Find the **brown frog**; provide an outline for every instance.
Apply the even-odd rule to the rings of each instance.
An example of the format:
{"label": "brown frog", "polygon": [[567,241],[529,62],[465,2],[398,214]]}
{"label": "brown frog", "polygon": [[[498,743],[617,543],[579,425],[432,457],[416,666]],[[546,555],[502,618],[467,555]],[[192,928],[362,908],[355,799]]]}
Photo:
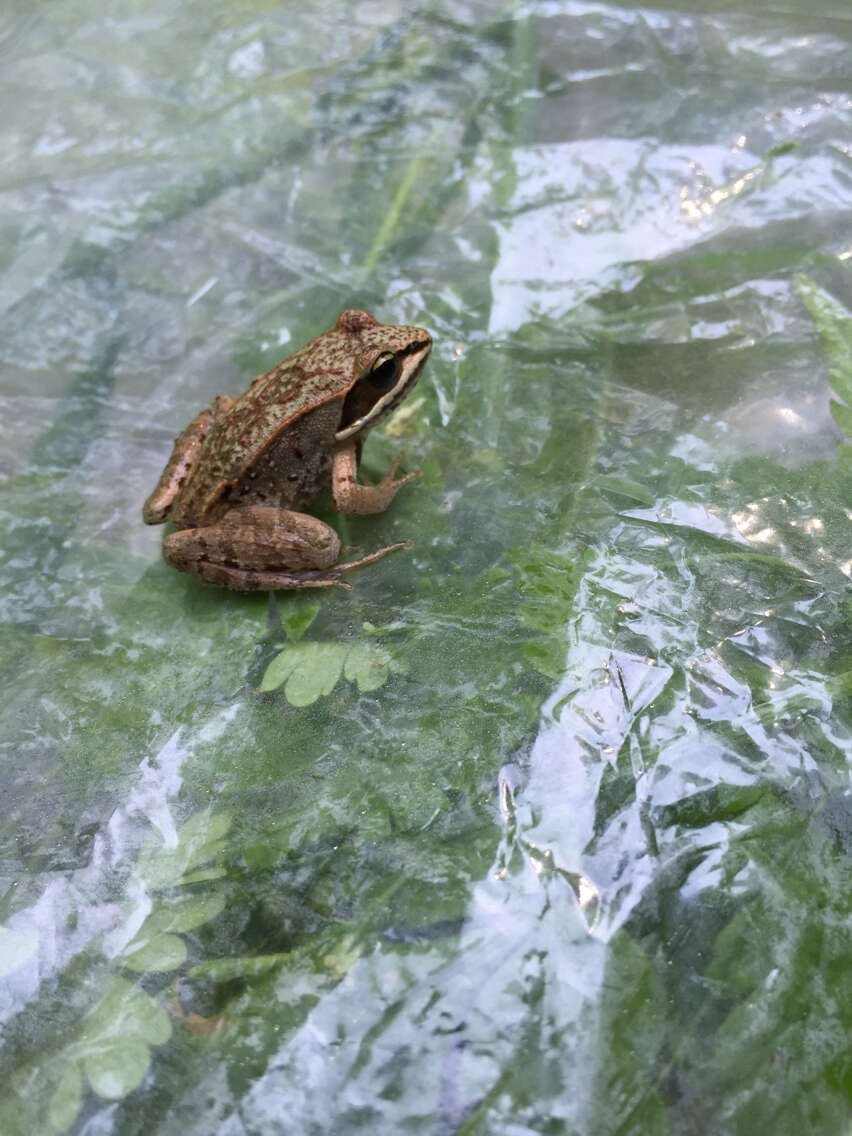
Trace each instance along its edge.
{"label": "brown frog", "polygon": [[363,310],[342,311],[333,327],[257,378],[239,399],[221,395],[191,422],[175,442],[173,453],[142,513],[148,525],[172,520],[178,530],[165,537],[162,555],[171,566],[240,591],[320,587],[338,584],[340,575],[377,560],[406,544],[394,544],[355,560],[339,562],[340,542],[332,527],[299,510],[330,486],[335,506],[340,513],[360,515],[381,512],[390,504],[400,487],[419,475],[415,472],[395,479],[399,456],[379,485],[358,484],[357,470],[366,434],[404,399],[418,380],[431,349],[431,336],[423,328],[382,325]]}

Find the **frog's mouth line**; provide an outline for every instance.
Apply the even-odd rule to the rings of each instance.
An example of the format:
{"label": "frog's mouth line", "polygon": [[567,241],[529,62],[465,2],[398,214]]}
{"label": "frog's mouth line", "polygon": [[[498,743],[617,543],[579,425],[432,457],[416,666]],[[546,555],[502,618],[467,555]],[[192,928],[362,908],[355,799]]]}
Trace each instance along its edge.
{"label": "frog's mouth line", "polygon": [[399,379],[394,386],[372,405],[369,411],[333,435],[336,442],[341,442],[373,426],[381,419],[391,412],[413,387],[418,380],[430,353],[431,344],[414,347],[407,355],[403,356]]}

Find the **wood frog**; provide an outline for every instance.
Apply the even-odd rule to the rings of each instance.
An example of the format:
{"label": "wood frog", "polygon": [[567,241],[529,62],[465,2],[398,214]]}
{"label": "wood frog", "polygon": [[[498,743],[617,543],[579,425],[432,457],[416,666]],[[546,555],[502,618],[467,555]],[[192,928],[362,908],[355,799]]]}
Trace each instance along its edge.
{"label": "wood frog", "polygon": [[418,327],[383,325],[364,310],[342,311],[333,327],[254,380],[242,397],[218,396],[177,438],[171,458],[143,509],[143,520],[152,525],[171,519],[178,530],[165,537],[162,555],[171,566],[236,590],[247,591],[331,586],[340,583],[340,575],[373,562],[406,544],[394,544],[354,560],[339,562],[340,540],[332,528],[300,510],[321,492],[330,487],[336,509],[343,514],[375,514],[387,508],[401,486],[420,475],[414,472],[395,478],[401,455],[378,485],[359,484],[357,471],[365,435],[406,397],[418,380],[431,349],[431,335]]}

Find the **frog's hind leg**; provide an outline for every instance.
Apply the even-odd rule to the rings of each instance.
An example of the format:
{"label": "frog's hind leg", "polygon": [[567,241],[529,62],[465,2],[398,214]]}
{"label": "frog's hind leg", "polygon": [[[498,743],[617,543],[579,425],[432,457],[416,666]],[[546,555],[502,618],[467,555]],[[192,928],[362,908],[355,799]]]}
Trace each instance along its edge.
{"label": "frog's hind leg", "polygon": [[340,576],[379,559],[406,544],[393,545],[352,561],[337,563],[341,545],[338,536],[328,525],[308,515],[269,506],[246,506],[228,511],[221,520],[207,526],[173,532],[166,539],[163,546],[164,559],[175,568],[238,591],[260,591],[338,586],[349,587]]}
{"label": "frog's hind leg", "polygon": [[188,570],[206,581],[223,586],[235,591],[245,592],[289,590],[338,586],[347,589],[351,588],[350,584],[326,573],[291,573],[272,571],[258,571],[204,561],[200,561],[196,567]]}
{"label": "frog's hind leg", "polygon": [[397,550],[411,548],[411,542],[406,541],[395,543],[351,561],[340,563],[334,566],[333,572],[338,575],[350,571],[358,569],[366,565],[382,559],[387,555]]}
{"label": "frog's hind leg", "polygon": [[208,581],[223,585],[237,591],[257,591],[296,590],[305,588],[338,587],[350,590],[351,584],[340,578],[342,574],[357,569],[381,559],[386,555],[399,549],[411,547],[410,542],[401,542],[386,547],[352,561],[338,564],[327,570],[309,570],[298,572],[242,569],[234,566],[217,564],[207,562],[199,566],[197,574]]}
{"label": "frog's hind leg", "polygon": [[[374,562],[399,549],[410,547],[410,542],[400,542],[354,560],[335,565],[331,569],[296,571],[260,570],[240,568],[233,565],[219,564],[209,561],[197,561],[197,567],[188,569],[207,581],[222,585],[234,590],[247,592],[256,591],[294,590],[306,588],[339,587],[350,590],[351,584],[340,578],[343,574]],[[176,567],[166,554],[166,559]],[[184,533],[171,534],[176,537]]]}
{"label": "frog's hind leg", "polygon": [[188,425],[175,441],[172,454],[155,488],[143,505],[143,520],[148,524],[161,524],[167,519],[179,490],[185,484],[195,465],[204,439],[214,421],[233,406],[235,400],[229,396],[223,395],[218,397]]}

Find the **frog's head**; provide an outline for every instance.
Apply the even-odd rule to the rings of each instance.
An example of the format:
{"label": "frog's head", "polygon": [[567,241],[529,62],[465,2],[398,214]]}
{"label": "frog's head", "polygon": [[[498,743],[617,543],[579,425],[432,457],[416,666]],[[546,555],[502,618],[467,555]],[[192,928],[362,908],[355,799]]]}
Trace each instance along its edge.
{"label": "frog's head", "polygon": [[419,327],[383,325],[367,312],[355,309],[341,312],[334,329],[351,337],[354,360],[355,378],[345,397],[339,428],[335,434],[335,441],[340,441],[363,435],[395,409],[417,383],[431,349],[432,340],[428,331]]}

